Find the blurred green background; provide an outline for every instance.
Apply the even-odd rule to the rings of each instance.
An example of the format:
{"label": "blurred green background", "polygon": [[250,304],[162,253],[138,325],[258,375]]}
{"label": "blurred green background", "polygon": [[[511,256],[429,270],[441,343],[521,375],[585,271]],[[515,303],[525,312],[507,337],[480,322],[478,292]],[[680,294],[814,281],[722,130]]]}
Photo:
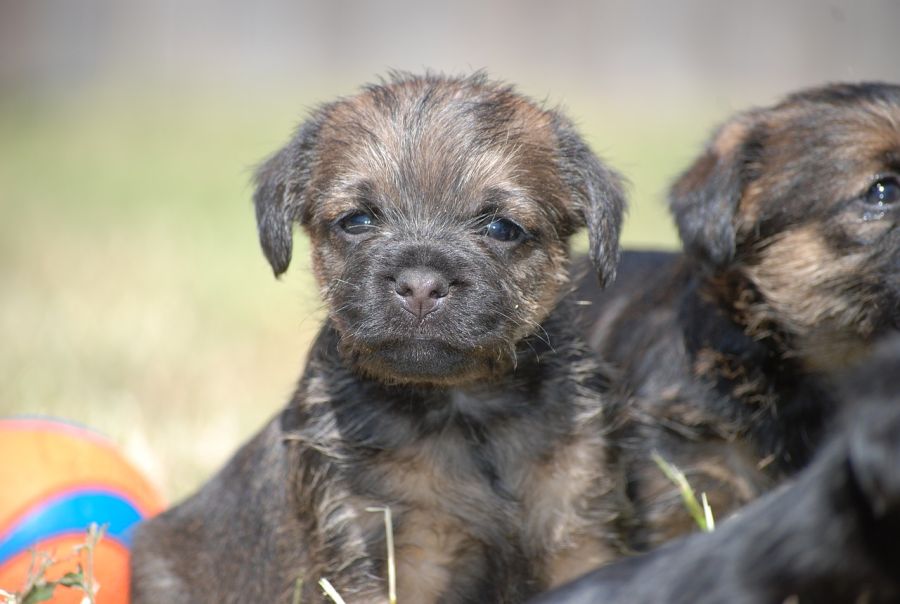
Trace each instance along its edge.
{"label": "blurred green background", "polygon": [[257,246],[249,181],[254,165],[283,143],[311,106],[356,89],[392,67],[462,72],[484,67],[492,75],[518,83],[525,93],[565,107],[596,151],[630,180],[631,208],[623,237],[626,247],[675,248],[677,241],[664,207],[665,187],[699,149],[711,128],[736,109],[771,101],[795,87],[834,79],[897,79],[897,4],[799,3],[793,8],[693,1],[674,9],[666,2],[461,3],[453,7],[404,2],[146,3],[93,1],[0,3],[0,414],[49,414],[79,421],[109,435],[171,499],[183,496],[205,478],[288,399],[322,315],[301,236],[289,274],[275,281]]}

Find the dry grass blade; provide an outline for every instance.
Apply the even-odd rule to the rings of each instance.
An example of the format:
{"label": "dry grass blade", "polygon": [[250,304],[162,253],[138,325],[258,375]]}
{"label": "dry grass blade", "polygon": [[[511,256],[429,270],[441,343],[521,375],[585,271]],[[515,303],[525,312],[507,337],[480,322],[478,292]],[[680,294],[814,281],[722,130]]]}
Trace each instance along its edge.
{"label": "dry grass blade", "polygon": [[380,512],[384,514],[384,518],[386,541],[387,554],[388,558],[387,564],[388,578],[389,604],[397,604],[396,587],[396,566],[393,535],[391,508],[385,505],[384,507],[372,507],[366,508],[366,511],[373,512]]}
{"label": "dry grass blade", "polygon": [[346,603],[338,592],[331,584],[326,578],[320,578],[319,584],[325,594],[336,604],[346,604]]}
{"label": "dry grass blade", "polygon": [[82,603],[89,604],[95,604],[95,598],[100,586],[94,581],[94,553],[97,545],[104,536],[106,529],[105,525],[101,527],[92,522],[88,529],[88,535],[84,544],[76,548],[76,551],[85,550],[86,554],[86,572],[82,573],[83,579],[83,589],[86,595]]}
{"label": "dry grass blade", "polygon": [[292,598],[292,604],[301,604],[303,581],[303,579],[299,577],[295,583],[294,591]]}

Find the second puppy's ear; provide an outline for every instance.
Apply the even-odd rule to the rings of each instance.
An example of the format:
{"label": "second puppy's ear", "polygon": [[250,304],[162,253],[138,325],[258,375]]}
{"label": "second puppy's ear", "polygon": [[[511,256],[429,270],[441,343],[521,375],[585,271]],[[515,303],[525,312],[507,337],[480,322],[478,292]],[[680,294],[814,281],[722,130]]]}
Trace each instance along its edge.
{"label": "second puppy's ear", "polygon": [[732,261],[736,251],[736,219],[739,203],[751,175],[752,168],[759,150],[755,129],[757,114],[749,112],[732,119],[719,128],[713,136],[702,155],[678,178],[670,189],[669,202],[686,252],[716,267],[721,267]]}
{"label": "second puppy's ear", "polygon": [[261,164],[254,176],[256,188],[253,198],[261,247],[276,276],[281,275],[289,266],[292,254],[293,223],[299,220],[308,196],[308,186],[317,157],[317,144],[323,118],[321,111],[302,125],[288,144]]}
{"label": "second puppy's ear", "polygon": [[623,181],[620,175],[603,164],[591,150],[569,122],[558,115],[554,124],[560,151],[560,165],[563,179],[570,188],[579,223],[587,227],[589,240],[589,256],[596,270],[600,283],[604,286],[612,282],[615,276],[619,255],[619,236],[626,204]]}

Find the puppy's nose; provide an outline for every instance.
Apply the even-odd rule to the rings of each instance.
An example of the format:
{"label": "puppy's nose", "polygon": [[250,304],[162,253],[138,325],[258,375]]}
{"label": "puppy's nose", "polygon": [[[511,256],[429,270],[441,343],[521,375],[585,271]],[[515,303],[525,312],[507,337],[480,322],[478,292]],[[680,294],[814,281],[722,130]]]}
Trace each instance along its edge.
{"label": "puppy's nose", "polygon": [[404,309],[411,313],[421,320],[428,314],[437,309],[449,292],[450,286],[448,280],[436,271],[426,268],[404,268],[396,277],[394,287]]}

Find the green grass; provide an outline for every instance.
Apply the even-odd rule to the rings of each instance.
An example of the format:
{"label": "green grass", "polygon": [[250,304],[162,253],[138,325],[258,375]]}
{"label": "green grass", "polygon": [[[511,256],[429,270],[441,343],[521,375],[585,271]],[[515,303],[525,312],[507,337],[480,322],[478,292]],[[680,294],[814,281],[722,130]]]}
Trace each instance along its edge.
{"label": "green grass", "polygon": [[710,506],[705,492],[701,492],[701,497],[699,501],[685,474],[677,467],[662,457],[659,453],[654,451],[651,457],[661,471],[679,491],[685,509],[702,532],[712,532],[715,528],[715,522],[713,512]]}
{"label": "green grass", "polygon": [[[98,585],[94,576],[94,552],[98,543],[103,539],[107,528],[92,523],[87,527],[84,543],[77,546],[70,552],[54,552],[35,550],[30,551],[32,556],[25,583],[17,593],[0,589],[0,603],[5,604],[35,604],[52,600],[57,592],[69,589],[83,593],[82,604],[95,604],[97,593],[102,586]],[[55,566],[75,563],[75,571],[70,571],[55,579],[48,578],[49,573]]]}
{"label": "green grass", "polygon": [[[285,93],[262,105],[236,97],[173,93],[162,97],[106,91],[52,105],[0,104],[0,414],[41,413],[72,418],[108,434],[172,499],[186,494],[218,467],[248,435],[281,407],[293,388],[321,315],[304,241],[298,241],[292,268],[284,279],[276,282],[259,251],[250,203],[249,177],[254,165],[284,142],[308,106],[324,99]],[[596,149],[631,180],[631,210],[623,238],[626,245],[672,247],[677,242],[661,200],[665,186],[696,150],[712,121],[693,117],[673,125],[660,118],[571,103],[569,108]]]}

